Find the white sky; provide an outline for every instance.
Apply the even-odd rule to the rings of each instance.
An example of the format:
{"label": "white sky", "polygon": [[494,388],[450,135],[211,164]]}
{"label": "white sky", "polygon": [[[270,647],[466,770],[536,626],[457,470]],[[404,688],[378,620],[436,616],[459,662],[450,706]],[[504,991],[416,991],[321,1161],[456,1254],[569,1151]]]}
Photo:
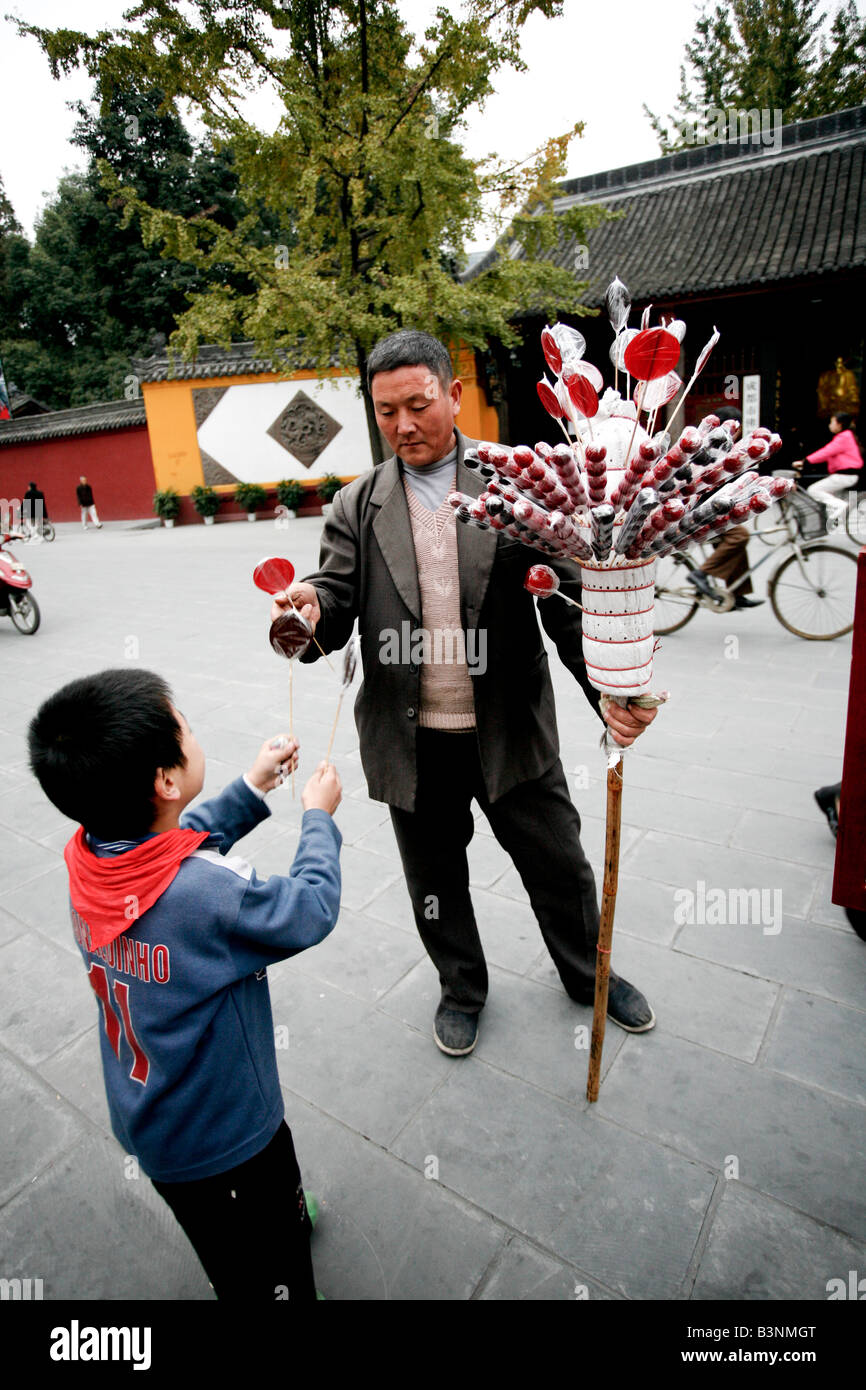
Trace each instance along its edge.
{"label": "white sky", "polygon": [[[663,116],[674,108],[684,45],[692,36],[700,6],[693,0],[665,0],[654,6],[643,0],[565,0],[563,17],[553,21],[535,15],[524,27],[523,57],[529,68],[523,75],[504,69],[498,78],[497,93],[471,121],[464,145],[475,158],[493,152],[515,160],[524,158],[549,135],[559,133],[578,120],[586,122],[584,137],[573,142],[567,174],[572,177],[655,158],[660,151],[641,104]],[[91,81],[83,72],[55,83],[36,41],[19,38],[11,23],[0,19],[0,174],[19,221],[31,237],[35,220],[64,170],[83,167],[82,153],[68,142],[76,119],[65,103],[91,97]],[[11,11],[44,28],[73,27],[91,32],[120,23],[127,0],[12,0]],[[415,32],[420,34],[434,7],[432,0],[400,0],[400,9]],[[251,101],[248,114],[261,126],[272,130],[279,115],[277,104],[260,94]],[[491,239],[484,232],[469,249],[484,249]]]}

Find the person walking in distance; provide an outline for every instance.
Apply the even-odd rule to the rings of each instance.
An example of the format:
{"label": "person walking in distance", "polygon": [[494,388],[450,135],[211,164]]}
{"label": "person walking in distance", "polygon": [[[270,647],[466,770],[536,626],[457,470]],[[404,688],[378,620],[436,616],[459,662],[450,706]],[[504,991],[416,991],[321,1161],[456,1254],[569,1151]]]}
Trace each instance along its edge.
{"label": "person walking in distance", "polygon": [[93,491],[86,477],[82,475],[76,490],[78,503],[81,511],[82,529],[87,530],[87,517],[89,513],[97,529],[101,529],[102,524],[99,520],[94,501]]}

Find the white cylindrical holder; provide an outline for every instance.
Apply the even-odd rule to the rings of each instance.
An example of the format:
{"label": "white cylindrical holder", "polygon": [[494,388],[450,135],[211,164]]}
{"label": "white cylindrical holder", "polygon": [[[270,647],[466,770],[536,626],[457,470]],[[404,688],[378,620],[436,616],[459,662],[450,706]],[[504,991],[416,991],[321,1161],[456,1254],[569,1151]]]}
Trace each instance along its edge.
{"label": "white cylindrical holder", "polygon": [[583,652],[590,684],[603,693],[621,697],[649,693],[652,677],[654,639],[653,630],[654,585],[657,562],[654,558],[616,567],[581,566],[583,619]]}

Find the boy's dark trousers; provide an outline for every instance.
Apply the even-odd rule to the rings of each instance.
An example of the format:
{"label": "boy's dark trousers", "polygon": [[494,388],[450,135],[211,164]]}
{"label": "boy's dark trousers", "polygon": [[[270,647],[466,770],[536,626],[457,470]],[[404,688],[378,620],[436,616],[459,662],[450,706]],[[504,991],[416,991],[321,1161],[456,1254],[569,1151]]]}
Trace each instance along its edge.
{"label": "boy's dark trousers", "polygon": [[313,1301],[317,1298],[309,1246],[311,1226],[290,1129],[283,1120],[270,1144],[247,1162],[213,1177],[187,1182],[164,1183],[152,1180],[153,1186],[171,1208],[196,1251],[219,1300],[246,1302]]}
{"label": "boy's dark trousers", "polygon": [[417,784],[415,812],[389,808],[419,934],[440,976],[444,1006],[468,1013],[479,1012],[486,1000],[488,975],[470,897],[466,850],[475,831],[470,801],[476,798],[500,844],[509,854],[522,879],[548,949],[568,994],[581,1003],[593,1002],[599,919],[595,878],[580,843],[580,819],[571,799],[559,759],[539,778],[520,783],[492,804],[487,801],[475,733],[449,733],[422,728],[417,731]]}

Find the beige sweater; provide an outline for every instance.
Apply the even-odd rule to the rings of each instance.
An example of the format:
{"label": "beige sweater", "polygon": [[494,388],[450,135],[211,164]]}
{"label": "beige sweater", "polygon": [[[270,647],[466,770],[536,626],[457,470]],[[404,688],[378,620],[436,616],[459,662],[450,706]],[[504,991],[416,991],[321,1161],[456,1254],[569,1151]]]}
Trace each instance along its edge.
{"label": "beige sweater", "polygon": [[425,634],[423,659],[421,664],[419,725],[448,732],[475,728],[473,687],[466,660],[466,646],[460,612],[456,517],[446,498],[435,513],[424,507],[404,477],[417,564],[422,611],[422,624]]}

